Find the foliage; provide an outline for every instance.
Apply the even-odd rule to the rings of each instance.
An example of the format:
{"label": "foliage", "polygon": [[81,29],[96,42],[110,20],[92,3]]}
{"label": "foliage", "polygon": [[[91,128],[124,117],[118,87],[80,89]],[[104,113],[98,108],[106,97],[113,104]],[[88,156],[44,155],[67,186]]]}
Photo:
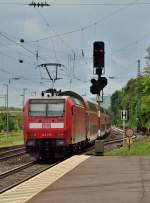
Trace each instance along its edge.
{"label": "foliage", "polygon": [[106,152],[105,155],[110,156],[131,156],[136,155],[134,156],[138,155],[139,156],[148,155],[146,156],[150,155],[150,139],[149,137],[147,138],[137,142],[135,142],[131,145],[130,150],[129,152],[128,146],[122,147],[119,149],[115,149],[109,152]]}
{"label": "foliage", "polygon": [[[22,130],[22,110],[18,108],[10,107],[8,110],[8,117],[9,131],[18,131]],[[0,107],[0,132],[5,131],[6,131],[6,119],[7,115],[6,108],[4,107]]]}
{"label": "foliage", "polygon": [[112,118],[113,124],[120,126],[122,125],[121,116],[121,110],[126,109],[128,110],[129,114],[129,119],[127,122],[127,127],[130,127],[136,129],[150,129],[150,76],[145,76],[129,80],[126,86],[121,90],[114,93],[111,98],[111,104],[112,112],[113,120]]}
{"label": "foliage", "polygon": [[6,133],[4,134],[0,134],[0,147],[4,147],[8,146],[17,145],[24,144],[24,139],[22,133],[12,133],[6,134]]}

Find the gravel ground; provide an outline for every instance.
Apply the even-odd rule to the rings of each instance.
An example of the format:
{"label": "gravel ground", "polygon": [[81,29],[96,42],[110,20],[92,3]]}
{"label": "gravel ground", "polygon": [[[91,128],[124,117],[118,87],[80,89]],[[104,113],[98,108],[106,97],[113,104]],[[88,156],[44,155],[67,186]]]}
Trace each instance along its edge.
{"label": "gravel ground", "polygon": [[1,161],[0,164],[0,174],[3,173],[4,173],[4,172],[17,167],[24,164],[28,163],[31,159],[32,162],[33,158],[32,158],[27,154],[23,154],[25,155],[20,155],[9,159],[5,161]]}
{"label": "gravel ground", "polygon": [[45,165],[39,164],[35,164],[31,166],[22,170],[21,171],[16,173],[12,175],[10,175],[4,178],[0,181],[0,192],[5,189],[11,186],[11,187],[15,184],[17,184],[27,179],[31,178],[31,176],[37,173],[41,173],[39,172],[44,170],[42,169],[46,169],[51,166],[49,165],[51,164],[43,164]]}

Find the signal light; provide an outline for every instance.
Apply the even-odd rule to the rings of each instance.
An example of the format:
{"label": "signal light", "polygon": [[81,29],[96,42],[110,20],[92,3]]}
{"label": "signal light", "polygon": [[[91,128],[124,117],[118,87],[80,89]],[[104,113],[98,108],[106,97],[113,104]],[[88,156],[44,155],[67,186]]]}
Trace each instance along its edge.
{"label": "signal light", "polygon": [[93,94],[100,94],[100,92],[107,84],[107,78],[103,77],[99,78],[98,80],[94,79],[91,79],[91,82],[92,84],[90,88],[90,92]]}
{"label": "signal light", "polygon": [[98,41],[96,42],[94,42],[93,47],[93,63],[94,67],[99,68],[103,68],[104,66],[104,57],[105,53],[104,46],[104,42],[100,41],[100,42]]}

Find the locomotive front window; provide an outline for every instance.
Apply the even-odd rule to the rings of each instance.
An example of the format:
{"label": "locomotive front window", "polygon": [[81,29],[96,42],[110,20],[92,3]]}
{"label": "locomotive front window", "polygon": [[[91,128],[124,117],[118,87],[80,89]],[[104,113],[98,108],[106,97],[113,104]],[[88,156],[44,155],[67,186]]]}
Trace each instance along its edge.
{"label": "locomotive front window", "polygon": [[64,115],[64,101],[62,100],[53,100],[55,101],[51,100],[49,104],[48,102],[48,106],[47,115],[49,117],[63,117]]}
{"label": "locomotive front window", "polygon": [[62,117],[64,116],[64,112],[65,100],[61,99],[55,99],[47,100],[49,99],[44,100],[40,100],[36,99],[38,100],[31,100],[30,106],[30,110],[29,112],[30,116],[41,116],[48,117],[46,116],[51,117]]}
{"label": "locomotive front window", "polygon": [[46,104],[37,104],[33,103],[35,104],[30,104],[30,116],[46,116]]}

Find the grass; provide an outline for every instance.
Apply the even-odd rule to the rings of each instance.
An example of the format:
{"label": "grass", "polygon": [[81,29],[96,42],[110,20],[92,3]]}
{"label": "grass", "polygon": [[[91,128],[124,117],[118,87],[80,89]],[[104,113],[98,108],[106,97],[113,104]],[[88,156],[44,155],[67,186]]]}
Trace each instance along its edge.
{"label": "grass", "polygon": [[19,145],[24,144],[24,140],[22,132],[12,132],[14,133],[10,133],[6,134],[7,133],[0,134],[0,148],[5,147],[16,145]]}
{"label": "grass", "polygon": [[[149,156],[150,154],[150,137],[148,137],[144,139],[133,143],[131,146],[130,150],[129,152],[128,146],[122,147],[118,149],[115,149],[111,151],[105,153],[106,156]],[[14,133],[5,134],[7,133],[0,134],[0,148],[5,147],[16,145],[19,145],[24,144],[24,140],[22,132],[12,132]]]}
{"label": "grass", "polygon": [[115,149],[111,151],[105,153],[106,156],[149,156],[150,154],[150,137],[148,137],[144,139],[133,143],[130,148],[130,149],[129,151],[128,146],[122,147],[118,149]]}

